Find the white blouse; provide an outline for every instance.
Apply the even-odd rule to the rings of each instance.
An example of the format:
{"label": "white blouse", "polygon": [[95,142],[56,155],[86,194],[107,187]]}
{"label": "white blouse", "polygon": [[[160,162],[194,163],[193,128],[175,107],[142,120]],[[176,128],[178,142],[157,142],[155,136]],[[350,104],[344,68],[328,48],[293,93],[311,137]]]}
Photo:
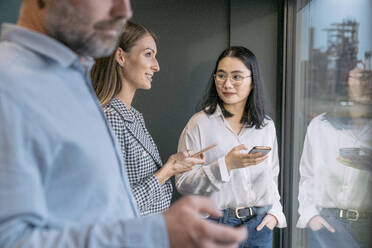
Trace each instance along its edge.
{"label": "white blouse", "polygon": [[[188,149],[196,152],[214,143],[218,146],[210,150],[205,153],[205,157],[206,163],[202,165],[196,165],[193,170],[184,173],[176,176],[176,187],[181,194],[194,194],[208,196],[214,201],[218,209],[242,207],[263,206],[271,205],[273,207],[267,212],[273,215],[278,219],[278,228],[286,227],[286,220],[282,210],[277,184],[279,171],[279,163],[275,127],[272,120],[265,120],[266,126],[260,129],[250,128],[243,128],[240,133],[236,135],[223,115],[221,110],[218,106],[215,113],[209,116],[202,111],[196,114],[189,120],[180,137],[178,147],[178,151],[184,151]],[[225,155],[234,147],[244,143],[248,150],[255,146],[268,146],[272,148],[267,159],[260,164],[244,168],[231,170],[229,175],[225,162]]]}
{"label": "white blouse", "polygon": [[360,211],[370,211],[372,208],[372,180],[370,171],[353,168],[339,161],[341,148],[371,148],[372,126],[370,121],[365,125],[357,129],[349,125],[349,126],[342,129],[337,129],[328,121],[324,119],[324,113],[314,118],[311,122],[308,127],[303,149],[300,165],[299,204],[299,211],[300,217],[297,223],[297,227],[301,228],[305,228],[311,218],[319,214],[322,208],[329,208],[352,209]]}

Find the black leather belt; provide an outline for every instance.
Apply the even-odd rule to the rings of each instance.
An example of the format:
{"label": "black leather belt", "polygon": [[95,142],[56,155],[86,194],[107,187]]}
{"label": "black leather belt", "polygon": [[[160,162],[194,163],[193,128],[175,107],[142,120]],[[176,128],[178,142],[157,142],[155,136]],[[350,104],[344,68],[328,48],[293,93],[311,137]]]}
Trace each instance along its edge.
{"label": "black leather belt", "polygon": [[321,215],[326,216],[333,216],[337,217],[341,219],[352,221],[358,221],[359,219],[370,218],[372,217],[372,212],[361,212],[357,210],[352,209],[348,209],[328,208],[323,208],[321,212]]}
{"label": "black leather belt", "polygon": [[238,218],[238,219],[250,217],[258,215],[266,214],[267,210],[268,212],[268,207],[239,207],[235,208],[228,208],[223,211],[227,212],[228,217],[231,217]]}

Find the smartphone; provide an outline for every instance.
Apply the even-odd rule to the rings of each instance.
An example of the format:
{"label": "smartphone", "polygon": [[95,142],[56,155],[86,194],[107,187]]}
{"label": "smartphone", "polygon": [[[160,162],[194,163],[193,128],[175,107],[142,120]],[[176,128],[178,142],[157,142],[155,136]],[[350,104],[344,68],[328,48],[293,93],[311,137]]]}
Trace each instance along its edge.
{"label": "smartphone", "polygon": [[355,169],[363,170],[372,171],[372,166],[370,161],[372,160],[372,150],[367,148],[343,148],[339,149],[339,155],[336,159],[343,165],[351,167]]}
{"label": "smartphone", "polygon": [[339,155],[344,158],[352,160],[354,158],[359,157],[357,156],[362,156],[364,155],[362,150],[359,148],[343,148],[339,149]]}
{"label": "smartphone", "polygon": [[249,152],[249,154],[259,153],[259,152],[263,155],[264,155],[268,154],[271,150],[271,148],[266,146],[254,146]]}

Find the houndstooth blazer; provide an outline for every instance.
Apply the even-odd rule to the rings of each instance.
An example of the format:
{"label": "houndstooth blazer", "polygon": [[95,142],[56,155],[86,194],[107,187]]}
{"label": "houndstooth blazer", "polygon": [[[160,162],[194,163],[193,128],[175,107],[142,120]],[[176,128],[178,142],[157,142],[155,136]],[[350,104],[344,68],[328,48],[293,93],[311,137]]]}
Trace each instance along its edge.
{"label": "houndstooth blazer", "polygon": [[162,212],[168,208],[170,204],[173,189],[170,180],[161,185],[154,174],[163,165],[156,145],[146,127],[142,114],[132,107],[130,110],[117,98],[113,98],[109,104],[104,107],[104,112],[116,135],[121,148],[123,158],[133,193],[142,216],[145,215]]}

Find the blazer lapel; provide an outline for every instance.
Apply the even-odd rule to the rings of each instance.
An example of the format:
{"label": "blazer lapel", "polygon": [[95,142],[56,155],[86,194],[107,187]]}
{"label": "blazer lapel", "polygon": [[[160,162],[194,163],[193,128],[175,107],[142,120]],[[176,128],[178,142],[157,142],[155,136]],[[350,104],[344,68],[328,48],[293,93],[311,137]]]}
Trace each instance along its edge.
{"label": "blazer lapel", "polygon": [[144,120],[141,114],[133,108],[135,114],[139,120],[135,120],[135,118],[128,108],[118,99],[114,98],[111,102],[112,106],[118,111],[124,120],[125,125],[127,129],[150,155],[159,167],[162,165],[161,159],[156,145],[146,128]]}

